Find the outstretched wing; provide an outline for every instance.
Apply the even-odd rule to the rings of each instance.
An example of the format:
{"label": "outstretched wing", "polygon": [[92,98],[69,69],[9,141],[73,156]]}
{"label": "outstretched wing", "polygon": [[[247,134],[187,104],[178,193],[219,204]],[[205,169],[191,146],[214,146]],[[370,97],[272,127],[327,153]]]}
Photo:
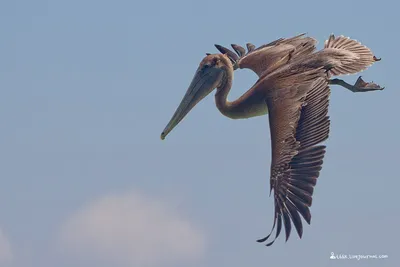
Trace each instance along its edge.
{"label": "outstretched wing", "polygon": [[298,74],[285,78],[280,81],[274,81],[272,87],[276,87],[267,93],[266,102],[268,106],[272,148],[272,156],[270,186],[274,193],[275,210],[274,215],[274,223],[270,234],[265,238],[258,240],[258,242],[265,242],[277,226],[275,239],[266,246],[272,245],[281,232],[282,224],[286,231],[286,242],[290,235],[292,223],[295,227],[300,238],[302,237],[303,228],[300,214],[309,225],[312,217],[309,208],[312,203],[313,190],[321,169],[325,152],[325,146],[319,144],[327,139],[329,134],[330,121],[327,115],[330,91],[324,70],[319,69]]}
{"label": "outstretched wing", "polygon": [[261,46],[257,48],[252,44],[248,43],[247,46],[248,49],[247,54],[244,48],[238,45],[232,44],[232,47],[238,55],[226,48],[219,45],[215,45],[220,52],[228,55],[236,68],[247,68],[252,70],[260,77],[268,74],[287,63],[291,60],[294,60],[308,55],[315,51],[317,42],[316,40],[310,37],[305,37],[303,33],[299,35],[288,39],[282,38],[278,39],[270,43]]}

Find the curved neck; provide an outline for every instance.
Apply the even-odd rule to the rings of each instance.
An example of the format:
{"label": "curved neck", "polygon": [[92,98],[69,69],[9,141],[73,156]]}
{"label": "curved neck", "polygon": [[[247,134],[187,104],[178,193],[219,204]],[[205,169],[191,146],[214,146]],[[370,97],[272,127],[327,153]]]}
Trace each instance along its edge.
{"label": "curved neck", "polygon": [[215,95],[215,99],[216,105],[219,111],[224,115],[231,118],[233,106],[233,103],[228,101],[227,99],[230,91],[232,87],[233,77],[233,70],[228,69],[225,73],[225,74],[222,79],[221,85],[217,87],[217,90]]}
{"label": "curved neck", "polygon": [[224,115],[232,119],[238,119],[247,118],[255,116],[262,115],[266,113],[265,107],[265,103],[262,97],[256,92],[254,87],[250,89],[235,101],[231,102],[227,100],[230,91],[232,86],[233,78],[233,68],[228,68],[225,72],[225,74],[219,87],[217,87],[217,91],[215,95],[215,99],[216,105],[219,111]]}

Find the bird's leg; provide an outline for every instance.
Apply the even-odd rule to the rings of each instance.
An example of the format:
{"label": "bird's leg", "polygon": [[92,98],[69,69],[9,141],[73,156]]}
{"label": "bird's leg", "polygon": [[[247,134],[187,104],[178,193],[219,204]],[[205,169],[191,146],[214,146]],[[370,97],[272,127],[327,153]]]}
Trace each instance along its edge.
{"label": "bird's leg", "polygon": [[381,87],[377,84],[372,82],[365,82],[360,76],[354,85],[351,85],[340,79],[333,79],[329,80],[329,84],[338,85],[342,86],[352,91],[353,92],[365,92],[379,90],[383,90],[384,88],[385,87]]}

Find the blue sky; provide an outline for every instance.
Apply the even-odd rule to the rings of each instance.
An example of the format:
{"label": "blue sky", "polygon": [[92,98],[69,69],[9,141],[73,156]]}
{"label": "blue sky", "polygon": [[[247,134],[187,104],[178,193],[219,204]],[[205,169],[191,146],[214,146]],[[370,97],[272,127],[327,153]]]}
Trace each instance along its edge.
{"label": "blue sky", "polygon": [[[397,172],[400,130],[397,107],[400,96],[398,85],[399,5],[393,1],[250,1],[110,1],[78,0],[62,1],[3,1],[0,5],[0,84],[1,88],[0,107],[0,267],[133,266],[165,267],[172,266],[286,266],[292,264],[315,266],[399,266],[397,254],[400,221],[397,194],[400,185]],[[287,244],[282,237],[268,249],[254,241],[269,232],[273,219],[273,202],[269,195],[270,141],[267,116],[237,121],[222,116],[216,108],[212,95],[200,103],[163,142],[159,135],[177,107],[200,61],[207,52],[215,53],[214,43],[223,45],[253,43],[258,46],[281,37],[289,37],[303,32],[319,40],[319,49],[330,33],[354,38],[371,48],[382,60],[363,73],[363,78],[386,87],[382,92],[354,94],[340,87],[332,87],[330,110],[331,130],[324,167],[315,190],[311,226],[306,226],[301,241],[294,233]],[[253,85],[257,76],[249,70],[235,71],[234,86],[228,99],[235,99]],[[385,260],[328,260],[331,252],[346,254],[384,254],[390,257]],[[351,84],[357,79],[355,75],[342,77]]]}

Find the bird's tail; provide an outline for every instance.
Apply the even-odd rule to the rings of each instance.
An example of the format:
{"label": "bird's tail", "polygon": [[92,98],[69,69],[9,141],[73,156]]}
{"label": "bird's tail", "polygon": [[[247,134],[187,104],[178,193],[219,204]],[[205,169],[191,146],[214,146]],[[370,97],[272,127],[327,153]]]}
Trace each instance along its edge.
{"label": "bird's tail", "polygon": [[370,66],[375,62],[381,60],[374,56],[371,50],[356,40],[351,39],[343,36],[335,37],[332,33],[327,41],[325,41],[324,50],[333,56],[336,64],[334,64],[333,68],[328,71],[329,74],[333,76],[348,74],[353,74],[357,73],[366,69]]}

